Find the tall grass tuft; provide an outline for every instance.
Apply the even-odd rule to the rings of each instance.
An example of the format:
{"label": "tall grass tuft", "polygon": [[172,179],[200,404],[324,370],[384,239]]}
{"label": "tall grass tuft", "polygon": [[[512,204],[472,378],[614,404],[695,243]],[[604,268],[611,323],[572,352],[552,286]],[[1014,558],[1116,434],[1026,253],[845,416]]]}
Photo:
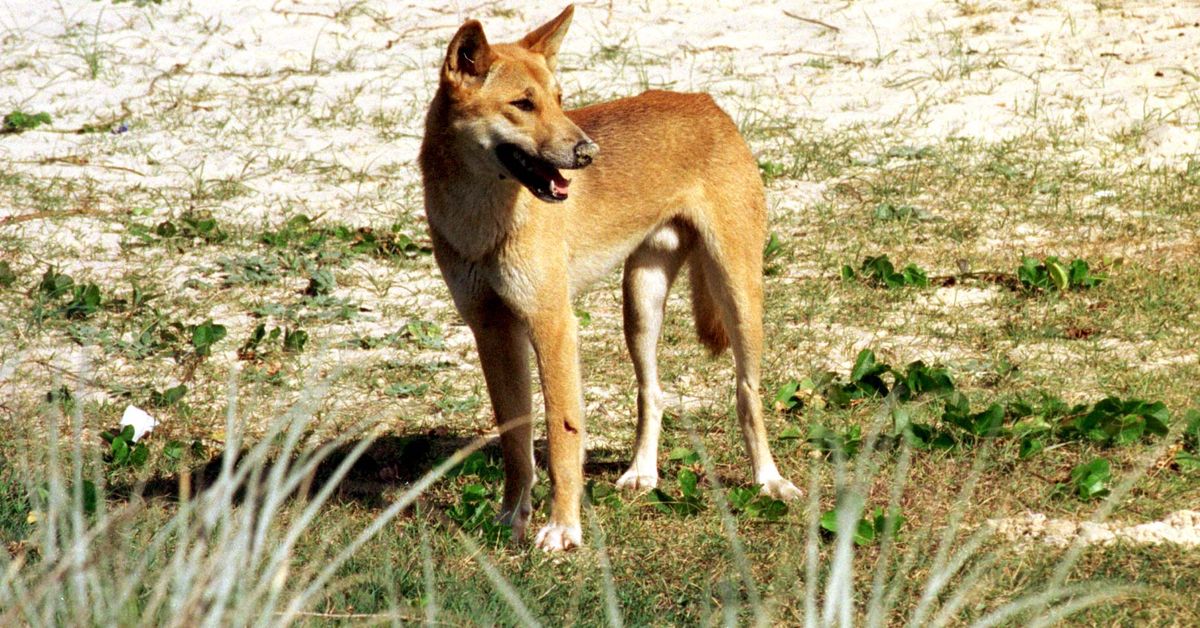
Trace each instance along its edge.
{"label": "tall grass tuft", "polygon": [[[319,381],[252,444],[242,445],[236,375],[228,386],[225,422],[228,442],[214,479],[194,493],[182,486],[177,500],[155,519],[142,499],[108,500],[88,495],[86,472],[97,467],[81,446],[83,417],[77,404],[69,417],[47,412],[48,456],[41,466],[25,460],[22,471],[31,507],[37,514],[30,550],[0,553],[0,625],[285,625],[313,619],[326,593],[354,584],[335,580],[341,568],[434,483],[486,442],[479,438],[426,472],[324,562],[308,565],[296,559],[296,544],[325,509],[338,484],[373,442],[370,421],[317,446],[309,445],[315,410],[330,384]],[[886,525],[872,565],[865,565],[852,536],[884,456],[896,456],[888,494],[889,506],[898,506],[907,485],[912,453],[906,446],[886,453],[874,446],[893,404],[887,399],[867,430],[862,453],[852,460],[834,456],[837,534],[824,541],[819,526],[823,462],[811,463],[805,523],[795,532],[804,539],[780,558],[797,576],[792,589],[802,601],[805,626],[889,625],[940,626],[970,621],[979,627],[1012,623],[1050,624],[1086,607],[1138,592],[1136,587],[1112,582],[1066,582],[1083,545],[1066,552],[1050,578],[985,609],[975,599],[996,559],[986,526],[971,530],[961,520],[990,454],[981,447],[944,521],[925,521],[900,544]],[[758,626],[778,623],[776,602],[757,581],[723,488],[715,479],[708,485],[737,581],[726,585],[745,591],[743,608],[736,593],[727,593],[724,613],[709,620],[731,625],[744,619]],[[491,549],[460,529],[453,538],[482,569],[488,585],[522,625],[555,624],[554,618],[536,616],[535,593],[506,578],[497,565],[533,548]],[[593,506],[586,513],[592,545],[565,559],[596,563],[604,591],[591,615],[616,627],[625,624],[613,571],[612,542]],[[436,624],[440,599],[428,531],[422,527],[412,546],[420,556],[426,624]],[[1118,485],[1094,517],[1101,520],[1133,485],[1137,474]],[[341,458],[326,481],[311,487],[314,473],[336,450]],[[687,425],[709,479],[718,477],[700,436]],[[70,423],[71,444],[63,448],[58,435],[62,420]],[[412,620],[414,615],[366,616],[363,621]],[[69,460],[59,460],[60,448],[69,452]],[[1149,466],[1160,452],[1147,456]]]}

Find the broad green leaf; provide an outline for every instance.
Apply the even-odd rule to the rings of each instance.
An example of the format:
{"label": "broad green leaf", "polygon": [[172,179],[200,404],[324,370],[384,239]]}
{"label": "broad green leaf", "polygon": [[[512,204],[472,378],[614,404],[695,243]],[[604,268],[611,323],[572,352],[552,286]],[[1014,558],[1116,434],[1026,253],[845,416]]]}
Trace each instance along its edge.
{"label": "broad green leaf", "polygon": [[129,462],[132,466],[141,467],[147,460],[149,456],[149,451],[145,444],[139,443],[130,450],[129,457]]}
{"label": "broad green leaf", "polygon": [[178,461],[182,459],[184,451],[184,446],[182,442],[173,439],[164,445],[163,453],[165,457],[173,461]]}
{"label": "broad green leaf", "polygon": [[850,376],[851,381],[861,381],[864,377],[872,372],[877,364],[874,352],[869,349],[863,349],[858,355],[854,366]]}
{"label": "broad green leaf", "polygon": [[750,503],[748,514],[752,517],[769,521],[777,521],[785,516],[788,511],[788,506],[783,501],[765,496],[761,496]]}
{"label": "broad green leaf", "polygon": [[1046,266],[1050,279],[1055,287],[1061,292],[1066,292],[1070,286],[1069,281],[1069,275],[1067,269],[1055,259],[1047,257]]}
{"label": "broad green leaf", "polygon": [[698,478],[697,474],[689,469],[684,468],[678,472],[677,479],[681,492],[684,497],[696,497],[699,495],[697,487],[698,482]]}
{"label": "broad green leaf", "polygon": [[732,509],[739,511],[743,511],[758,495],[761,487],[757,485],[750,487],[739,487],[731,488],[727,494],[727,498]]}
{"label": "broad green leaf", "polygon": [[110,451],[113,463],[118,464],[122,464],[128,459],[130,451],[129,446],[126,440],[122,438],[115,438],[112,442]]}
{"label": "broad green leaf", "polygon": [[794,380],[788,380],[777,390],[774,401],[776,410],[788,410],[794,408],[800,401],[794,397],[798,391],[799,383]]}

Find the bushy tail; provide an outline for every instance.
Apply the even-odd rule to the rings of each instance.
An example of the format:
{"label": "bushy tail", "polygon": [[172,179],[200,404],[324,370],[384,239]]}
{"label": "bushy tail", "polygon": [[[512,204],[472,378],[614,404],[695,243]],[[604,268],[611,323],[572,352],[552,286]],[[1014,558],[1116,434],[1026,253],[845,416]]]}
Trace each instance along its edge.
{"label": "bushy tail", "polygon": [[710,281],[705,272],[700,255],[693,253],[689,262],[689,272],[692,294],[692,307],[697,333],[700,341],[710,352],[714,356],[718,355],[728,348],[730,344],[729,337],[722,320],[720,311],[712,293]]}

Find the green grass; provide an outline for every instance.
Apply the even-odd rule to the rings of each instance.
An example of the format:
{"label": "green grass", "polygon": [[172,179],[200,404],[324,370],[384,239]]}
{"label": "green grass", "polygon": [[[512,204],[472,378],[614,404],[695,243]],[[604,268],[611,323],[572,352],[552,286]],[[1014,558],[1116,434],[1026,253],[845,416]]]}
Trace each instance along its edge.
{"label": "green grass", "polygon": [[[1152,465],[1113,505],[1116,520],[1143,521],[1189,506],[1200,496],[1194,472],[1145,458],[1177,437],[1183,410],[1197,404],[1192,327],[1165,322],[1187,320],[1200,286],[1195,258],[1096,247],[1093,224],[1173,248],[1169,234],[1195,228],[1193,214],[1179,211],[1195,192],[1164,171],[1133,171],[1119,177],[1043,154],[1034,140],[988,146],[952,140],[924,150],[884,150],[874,158],[845,161],[824,150],[805,158],[814,165],[781,173],[772,180],[827,176],[836,171],[853,173],[833,188],[821,210],[777,218],[767,287],[769,347],[763,393],[828,368],[845,374],[861,337],[895,365],[918,359],[944,365],[974,409],[1050,394],[1086,404],[1108,395],[1165,402],[1174,434],[1117,445],[1069,440],[1024,459],[1018,441],[913,450],[907,480],[895,482],[899,451],[863,459],[869,476],[860,493],[867,512],[888,506],[890,493],[906,522],[889,551],[876,542],[858,548],[852,573],[855,613],[866,617],[874,574],[902,575],[890,620],[913,619],[943,531],[952,529],[957,547],[988,517],[1034,511],[1062,518],[1088,518],[1097,502],[1078,497],[1072,469],[1099,457],[1112,462],[1110,487]],[[78,410],[86,433],[113,428],[125,402],[147,406],[165,425],[149,439],[144,464],[105,463],[98,438],[81,441],[81,463],[105,497],[104,513],[83,519],[106,527],[90,549],[108,569],[132,569],[111,547],[157,544],[163,560],[149,566],[147,590],[124,601],[112,618],[202,611],[156,605],[153,589],[171,575],[168,559],[185,539],[161,531],[186,514],[173,498],[155,497],[118,518],[147,487],[175,486],[184,472],[229,449],[232,439],[217,420],[230,406],[225,390],[237,381],[236,412],[248,438],[281,455],[262,425],[293,402],[303,409],[299,450],[315,447],[366,418],[381,437],[422,444],[371,450],[298,535],[287,561],[303,578],[279,591],[278,612],[414,479],[489,419],[478,369],[447,368],[446,333],[463,338],[450,312],[390,315],[381,333],[356,331],[357,307],[346,308],[362,290],[391,293],[362,284],[359,268],[434,274],[423,238],[406,227],[357,230],[303,217],[258,230],[223,225],[218,203],[209,222],[190,216],[153,225],[135,216],[118,218],[128,253],[147,259],[185,255],[184,274],[207,287],[174,291],[166,281],[131,264],[119,280],[77,271],[66,289],[47,287],[42,267],[25,252],[12,257],[13,282],[0,296],[11,323],[4,331],[14,349],[70,343],[121,356],[120,364],[100,365],[88,380],[107,394],[102,401],[46,393],[81,386],[70,372],[24,382],[33,395],[15,398],[13,410],[31,418]],[[313,621],[369,615],[417,621],[435,610],[440,620],[518,622],[521,613],[598,624],[611,595],[626,623],[704,623],[731,616],[750,622],[757,611],[783,622],[802,622],[809,522],[834,508],[839,465],[802,437],[816,424],[840,434],[868,432],[881,402],[868,396],[849,404],[807,404],[769,421],[784,472],[819,489],[811,504],[793,504],[775,521],[724,512],[708,481],[743,491],[746,467],[727,390],[728,364],[701,359],[684,307],[670,307],[659,362],[676,393],[699,398],[685,414],[668,416],[663,452],[702,445],[712,458],[698,467],[694,506],[661,508],[656,499],[615,494],[610,488],[627,457],[633,406],[624,352],[616,342],[619,305],[611,281],[580,303],[591,319],[583,343],[587,384],[617,394],[611,409],[622,429],[593,417],[593,430],[605,440],[589,456],[588,478],[599,491],[586,547],[561,560],[495,541],[504,531],[464,525],[459,505],[468,486],[482,487],[481,522],[499,500],[499,475],[442,479],[347,559],[303,607]],[[949,587],[969,586],[970,603],[952,614],[957,622],[977,620],[1024,593],[1042,592],[1056,566],[1069,563],[1068,579],[1144,586],[1072,618],[1084,622],[1180,620],[1196,615],[1188,601],[1163,592],[1200,585],[1186,555],[1169,546],[1092,548],[1071,564],[1066,550],[1020,549],[995,539],[973,554]],[[8,430],[4,446],[24,475],[9,475],[0,529],[34,584],[40,568],[59,564],[42,515],[49,504],[29,500],[46,465],[42,429]],[[1015,279],[1024,256],[1086,260],[1108,279],[1083,290],[1030,289]],[[888,253],[921,265],[933,279],[899,290],[838,277],[840,266]],[[317,384],[313,370],[336,345],[367,356]],[[282,536],[308,502],[289,497],[273,505],[268,534]],[[932,300],[939,290],[982,289],[986,305],[943,306]],[[979,476],[953,528],[946,509],[973,463]],[[880,220],[874,208],[884,202],[924,208],[932,219]],[[941,402],[918,398],[907,408],[911,421],[937,425]],[[834,539],[816,537],[817,572],[824,588],[836,550]],[[1006,251],[987,242],[1024,224],[1040,235]],[[666,462],[659,501],[680,499],[679,462]],[[1113,216],[1091,191],[1118,188],[1127,213]],[[527,609],[517,611],[488,579],[494,568]],[[253,598],[241,588],[222,611],[239,618]],[[314,268],[327,269],[333,287],[312,291]],[[250,506],[241,503],[223,514],[232,526]],[[838,146],[848,139],[816,137],[812,146]],[[535,495],[539,514],[546,506],[546,482]],[[195,582],[217,587],[217,570]],[[42,600],[57,613],[83,612]],[[183,394],[164,395],[177,382],[187,383]],[[1038,192],[1043,181],[1054,181],[1053,193]],[[251,331],[265,322],[257,345]],[[305,342],[285,340],[303,330]]]}

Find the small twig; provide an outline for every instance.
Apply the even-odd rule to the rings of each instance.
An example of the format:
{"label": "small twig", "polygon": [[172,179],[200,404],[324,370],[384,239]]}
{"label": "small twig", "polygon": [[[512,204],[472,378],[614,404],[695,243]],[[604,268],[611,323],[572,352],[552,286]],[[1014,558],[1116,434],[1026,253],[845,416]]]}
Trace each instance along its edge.
{"label": "small twig", "polygon": [[964,273],[959,273],[951,275],[932,276],[928,278],[929,283],[947,287],[955,285],[962,279],[977,279],[989,283],[1000,285],[1014,290],[1021,285],[1015,274],[995,271],[971,271]]}
{"label": "small twig", "polygon": [[83,158],[71,156],[65,157],[55,157],[51,156],[38,160],[17,160],[12,163],[19,163],[39,165],[47,165],[59,163],[83,167],[94,167],[127,172],[140,176],[146,176],[145,174],[137,170],[131,168],[115,165],[96,163],[92,163]]}
{"label": "small twig", "polygon": [[[299,611],[294,613],[294,616],[319,618],[340,619],[352,619],[399,620],[415,622],[424,622],[426,618],[423,615],[419,616],[400,612],[373,614],[367,613],[336,613],[308,611],[310,612]],[[433,625],[453,625],[438,622]],[[275,614],[280,617],[286,613],[279,612]]]}
{"label": "small twig", "polygon": [[88,209],[83,208],[74,210],[58,211],[38,211],[25,214],[9,216],[0,218],[0,227],[2,227],[40,219],[94,214],[97,213]]}
{"label": "small twig", "polygon": [[840,32],[841,29],[838,27],[819,20],[798,15],[784,9],[783,13],[789,17],[808,23],[823,27],[836,32]]}
{"label": "small twig", "polygon": [[1056,481],[1048,478],[1034,470],[1030,469],[1027,469],[1027,472],[1034,476],[1034,477],[1047,483],[1048,484],[1059,484]]}

